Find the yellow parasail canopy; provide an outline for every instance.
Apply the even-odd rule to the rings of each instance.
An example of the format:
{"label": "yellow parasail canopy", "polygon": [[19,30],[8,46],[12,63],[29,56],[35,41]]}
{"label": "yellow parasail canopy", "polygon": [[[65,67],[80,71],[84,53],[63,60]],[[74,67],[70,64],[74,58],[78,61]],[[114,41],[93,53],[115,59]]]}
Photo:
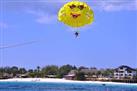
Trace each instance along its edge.
{"label": "yellow parasail canopy", "polygon": [[85,25],[90,24],[92,23],[94,19],[94,15],[93,11],[86,3],[74,0],[74,1],[69,2],[67,3],[59,10],[58,15],[58,20],[64,23],[69,26],[74,27],[81,27]]}

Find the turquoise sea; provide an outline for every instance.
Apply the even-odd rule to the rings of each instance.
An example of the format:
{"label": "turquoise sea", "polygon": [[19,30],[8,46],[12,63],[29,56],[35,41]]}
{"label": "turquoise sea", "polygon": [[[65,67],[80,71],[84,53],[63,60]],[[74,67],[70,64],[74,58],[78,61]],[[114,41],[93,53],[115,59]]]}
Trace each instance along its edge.
{"label": "turquoise sea", "polygon": [[120,85],[104,84],[96,84],[92,83],[94,84],[88,83],[56,83],[40,82],[0,82],[0,91],[137,91],[137,86],[135,85]]}

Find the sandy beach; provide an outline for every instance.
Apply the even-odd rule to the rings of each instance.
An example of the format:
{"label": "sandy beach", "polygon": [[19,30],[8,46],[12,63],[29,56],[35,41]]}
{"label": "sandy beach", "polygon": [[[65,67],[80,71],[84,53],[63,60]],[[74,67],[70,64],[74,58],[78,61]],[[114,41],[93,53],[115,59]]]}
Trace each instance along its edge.
{"label": "sandy beach", "polygon": [[62,79],[48,78],[14,78],[10,79],[6,79],[0,80],[0,82],[47,82],[60,83],[78,83],[87,84],[85,83],[94,84],[110,84],[123,85],[136,85],[137,87],[137,83],[123,83],[111,82],[107,82],[93,81],[77,81]]}

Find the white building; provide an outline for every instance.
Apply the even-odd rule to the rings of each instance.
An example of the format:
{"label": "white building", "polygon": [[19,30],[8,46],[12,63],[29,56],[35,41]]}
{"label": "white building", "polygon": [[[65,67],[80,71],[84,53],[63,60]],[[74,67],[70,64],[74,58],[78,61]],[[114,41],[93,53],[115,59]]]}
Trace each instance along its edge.
{"label": "white building", "polygon": [[127,78],[132,79],[135,75],[136,77],[137,73],[136,70],[130,67],[123,65],[115,69],[114,74],[114,78],[119,79]]}
{"label": "white building", "polygon": [[64,76],[65,79],[70,80],[75,80],[76,75],[77,71],[78,70],[71,70],[68,74]]}

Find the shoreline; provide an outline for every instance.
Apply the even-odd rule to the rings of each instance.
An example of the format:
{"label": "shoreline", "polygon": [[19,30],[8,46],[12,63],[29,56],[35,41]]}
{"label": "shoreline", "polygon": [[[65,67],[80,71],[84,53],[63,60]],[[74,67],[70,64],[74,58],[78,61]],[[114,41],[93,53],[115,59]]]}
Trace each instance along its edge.
{"label": "shoreline", "polygon": [[9,79],[0,79],[0,82],[44,82],[48,83],[46,82],[55,83],[77,83],[90,84],[107,84],[105,85],[109,84],[110,86],[110,84],[115,85],[133,85],[137,86],[137,83],[126,83],[112,82],[108,82],[94,81],[81,81],[69,80],[63,79],[49,78],[13,78]]}

